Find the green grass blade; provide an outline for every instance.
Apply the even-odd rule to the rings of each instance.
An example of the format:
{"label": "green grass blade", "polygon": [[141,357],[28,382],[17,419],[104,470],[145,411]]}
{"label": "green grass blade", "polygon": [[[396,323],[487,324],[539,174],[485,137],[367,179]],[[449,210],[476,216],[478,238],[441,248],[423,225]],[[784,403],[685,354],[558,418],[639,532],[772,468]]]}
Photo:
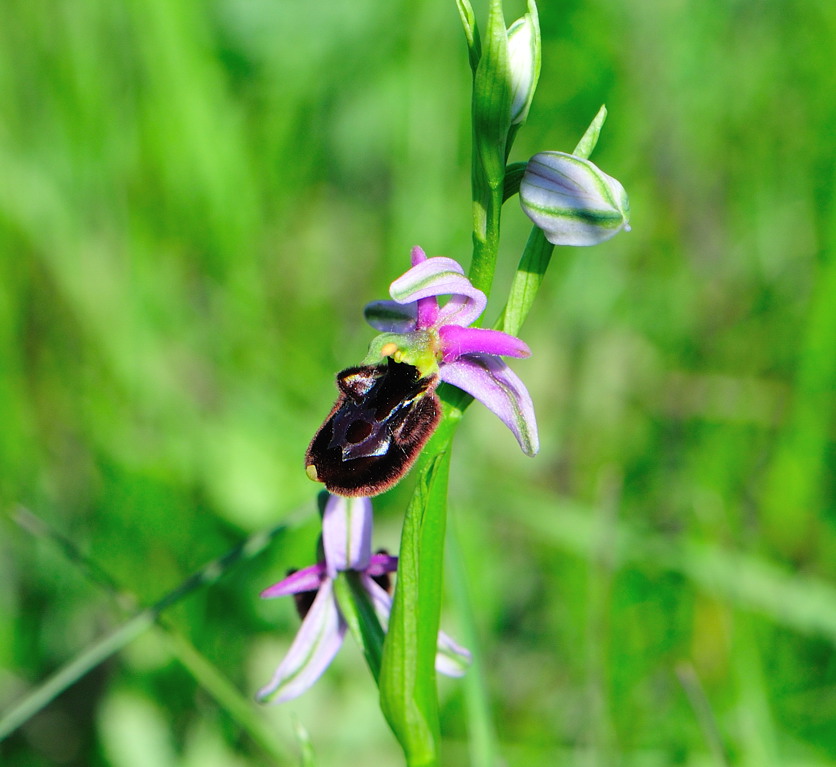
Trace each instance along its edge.
{"label": "green grass blade", "polygon": [[461,641],[470,651],[472,656],[471,665],[462,681],[468,724],[470,764],[482,767],[496,767],[502,763],[497,737],[491,713],[491,705],[486,683],[484,664],[480,647],[479,636],[464,564],[456,527],[450,524],[447,542],[448,547],[447,570],[458,622],[461,627]]}
{"label": "green grass blade", "polygon": [[[700,590],[745,609],[765,615],[774,622],[804,634],[822,636],[836,647],[836,586],[812,575],[794,574],[758,556],[712,544],[641,532],[621,519],[612,531],[614,568],[648,563],[682,574]],[[562,549],[590,558],[596,554],[596,536],[594,510],[565,499],[554,499],[529,490],[526,497],[525,513],[519,516],[519,523],[526,526],[539,541],[548,540]],[[492,499],[495,504],[502,503],[502,493],[494,493]]]}
{"label": "green grass blade", "polygon": [[117,629],[91,645],[49,677],[10,709],[0,719],[0,742],[46,706],[55,698],[79,679],[112,655],[116,653],[153,625],[158,613],[152,607],[140,613]]}
{"label": "green grass blade", "polygon": [[682,662],[677,666],[676,673],[698,721],[709,746],[714,760],[718,767],[732,767],[726,751],[717,721],[696,671],[691,663]]}
{"label": "green grass blade", "polygon": [[296,759],[290,752],[276,737],[270,725],[259,716],[258,709],[253,700],[243,695],[217,667],[187,639],[166,625],[161,625],[159,630],[164,633],[166,643],[172,654],[189,672],[202,688],[211,695],[227,715],[236,722],[276,765],[285,765]]}
{"label": "green grass blade", "polygon": [[[4,739],[41,710],[66,689],[105,660],[122,649],[158,621],[165,610],[200,588],[215,581],[238,562],[257,556],[279,535],[287,530],[287,525],[281,524],[252,536],[222,556],[208,563],[153,605],[142,610],[124,624],[93,643],[40,684],[0,718],[0,740]],[[30,531],[50,538],[83,573],[116,595],[124,605],[126,597],[110,576],[84,555],[68,540],[26,511],[19,511],[17,516],[20,524]],[[195,656],[196,650],[187,654],[181,641],[173,637],[172,641],[184,652],[182,659],[187,668],[201,671],[202,676],[196,678],[211,691],[222,693],[219,703],[239,713],[243,711],[238,693],[224,679],[225,687],[218,680],[223,678],[205,658],[200,663]],[[253,732],[254,739],[261,744],[263,739],[257,732]]]}

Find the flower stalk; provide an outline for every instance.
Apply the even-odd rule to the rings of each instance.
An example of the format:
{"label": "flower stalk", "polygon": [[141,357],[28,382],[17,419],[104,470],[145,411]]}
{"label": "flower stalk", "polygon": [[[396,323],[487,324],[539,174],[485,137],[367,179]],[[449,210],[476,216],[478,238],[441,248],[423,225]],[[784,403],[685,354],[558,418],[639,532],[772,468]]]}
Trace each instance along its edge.
{"label": "flower stalk", "polygon": [[475,287],[489,295],[493,280],[499,244],[500,224],[508,135],[511,126],[512,88],[508,75],[509,63],[508,40],[501,0],[491,0],[486,33],[481,54],[474,76],[472,110],[474,148],[472,162],[473,235],[473,254],[469,277]]}

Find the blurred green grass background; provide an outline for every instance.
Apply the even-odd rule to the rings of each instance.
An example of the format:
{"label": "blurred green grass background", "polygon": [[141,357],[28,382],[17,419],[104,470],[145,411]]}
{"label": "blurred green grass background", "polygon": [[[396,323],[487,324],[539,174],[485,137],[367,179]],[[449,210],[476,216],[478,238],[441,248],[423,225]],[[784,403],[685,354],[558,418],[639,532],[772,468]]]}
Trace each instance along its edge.
{"label": "blurred green grass background", "polygon": [[[290,527],[265,550],[166,612],[168,630],[151,629],[66,692],[0,745],[2,765],[241,766],[275,762],[186,668],[169,637],[187,640],[247,697],[266,681],[297,629],[291,603],[256,598],[289,567],[310,563],[317,533],[313,488],[301,469],[303,450],[334,398],[333,374],[360,359],[371,336],[360,310],[404,270],[411,245],[468,262],[469,249],[469,69],[453,0],[292,0],[3,0],[0,11],[0,712],[127,616],[123,609],[52,542],[19,529],[9,514],[23,505],[59,531],[145,605],[251,534],[286,519]],[[510,159],[521,160],[542,149],[571,149],[602,101],[611,113],[593,160],[626,185],[633,209],[633,231],[595,249],[559,249],[524,334],[535,355],[514,365],[533,391],[544,446],[536,460],[525,459],[496,417],[472,407],[454,448],[451,511],[484,654],[497,734],[508,765],[836,765],[836,511],[833,474],[836,365],[836,79],[833,74],[836,4],[828,0],[548,0],[542,5],[543,63],[540,90]],[[298,723],[308,730],[319,765],[399,764],[399,752],[376,706],[376,692],[358,651],[349,642],[320,684],[292,704],[252,711],[296,764]],[[442,683],[446,764],[467,764],[467,727],[461,683]],[[507,207],[494,317],[529,228],[514,200]],[[394,550],[411,482],[376,501],[377,542]],[[451,605],[442,622],[456,635],[456,610]],[[508,4],[508,22],[525,9]]]}

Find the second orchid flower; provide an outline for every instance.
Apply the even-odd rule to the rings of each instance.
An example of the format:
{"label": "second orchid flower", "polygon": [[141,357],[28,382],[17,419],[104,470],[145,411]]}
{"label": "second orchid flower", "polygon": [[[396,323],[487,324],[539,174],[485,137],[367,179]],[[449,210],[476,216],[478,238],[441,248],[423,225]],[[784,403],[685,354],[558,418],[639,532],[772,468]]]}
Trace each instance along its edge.
{"label": "second orchid flower", "polygon": [[[356,572],[384,632],[388,624],[392,601],[389,591],[389,574],[397,570],[398,559],[384,553],[372,554],[372,504],[368,498],[346,498],[330,495],[326,503],[322,523],[322,542],[324,561],[293,573],[261,593],[264,598],[293,595],[303,619],[300,629],[287,654],[276,670],[271,681],[257,693],[260,700],[278,702],[291,700],[312,686],[328,667],[341,646],[348,626],[335,591],[336,581],[344,571]],[[448,676],[462,676],[470,663],[470,653],[441,631],[438,636],[437,671]]]}

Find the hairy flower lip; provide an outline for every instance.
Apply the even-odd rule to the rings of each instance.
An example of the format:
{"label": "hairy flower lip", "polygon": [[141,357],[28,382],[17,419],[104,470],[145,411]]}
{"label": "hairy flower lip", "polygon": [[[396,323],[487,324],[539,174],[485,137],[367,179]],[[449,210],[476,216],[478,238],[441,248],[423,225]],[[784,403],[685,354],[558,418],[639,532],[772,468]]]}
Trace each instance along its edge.
{"label": "hairy flower lip", "polygon": [[330,413],[315,434],[305,454],[306,472],[311,479],[322,482],[331,493],[349,497],[370,497],[385,492],[408,472],[440,420],[441,405],[434,391],[440,380],[435,371],[438,367],[434,357],[428,357],[426,366],[431,370],[422,372],[416,364],[400,361],[401,352],[390,339],[391,333],[377,338],[388,356],[387,362],[346,369],[337,376],[339,396]]}

